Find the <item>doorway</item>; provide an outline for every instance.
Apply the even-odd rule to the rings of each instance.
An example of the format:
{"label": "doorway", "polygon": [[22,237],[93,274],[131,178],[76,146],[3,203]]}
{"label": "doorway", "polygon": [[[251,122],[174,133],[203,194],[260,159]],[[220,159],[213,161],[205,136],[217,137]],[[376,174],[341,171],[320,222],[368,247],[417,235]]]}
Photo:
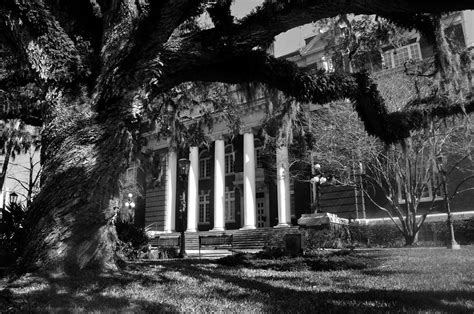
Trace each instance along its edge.
{"label": "doorway", "polygon": [[256,200],[257,220],[257,228],[262,228],[267,226],[267,221],[268,217],[265,209],[265,193],[261,192],[262,193],[256,193]]}

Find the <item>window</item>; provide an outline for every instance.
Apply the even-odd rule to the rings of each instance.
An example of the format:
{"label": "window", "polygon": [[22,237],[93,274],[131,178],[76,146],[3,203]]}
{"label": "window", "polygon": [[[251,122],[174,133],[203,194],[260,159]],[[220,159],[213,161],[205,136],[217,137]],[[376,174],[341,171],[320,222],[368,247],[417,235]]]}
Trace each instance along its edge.
{"label": "window", "polygon": [[256,139],[258,140],[255,140],[255,152],[256,168],[263,168],[263,161],[264,149],[262,145],[261,144],[260,140]]}
{"label": "window", "polygon": [[226,186],[225,199],[225,221],[228,222],[235,222],[235,194],[234,190],[229,190]]}
{"label": "window", "polygon": [[205,192],[201,190],[199,197],[199,223],[206,224],[206,223],[210,223],[210,198],[209,191]]}
{"label": "window", "polygon": [[210,178],[211,168],[211,164],[209,152],[207,150],[203,150],[200,155],[199,166],[199,177],[203,179],[206,178]]}
{"label": "window", "polygon": [[263,168],[263,148],[261,147],[259,147],[255,149],[256,155],[256,167],[259,168]]}
{"label": "window", "polygon": [[292,181],[290,181],[290,215],[291,217],[295,217],[296,216],[295,207],[294,187],[294,182]]}
{"label": "window", "polygon": [[225,147],[225,174],[233,174],[234,172],[234,161],[235,155],[233,150],[233,146],[230,144]]}
{"label": "window", "polygon": [[411,60],[421,60],[420,48],[418,43],[414,43],[400,48],[387,51],[383,54],[383,60],[386,68],[393,68],[398,67],[404,65],[406,61]]}

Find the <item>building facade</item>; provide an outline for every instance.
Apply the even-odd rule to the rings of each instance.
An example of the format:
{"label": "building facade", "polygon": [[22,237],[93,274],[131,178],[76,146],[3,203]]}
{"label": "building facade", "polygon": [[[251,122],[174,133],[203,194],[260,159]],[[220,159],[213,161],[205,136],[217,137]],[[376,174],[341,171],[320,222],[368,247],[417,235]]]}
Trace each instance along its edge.
{"label": "building facade", "polygon": [[[256,90],[250,99],[237,91],[231,96],[237,104],[241,122],[240,134],[234,135],[225,122],[216,115],[214,126],[209,135],[213,140],[208,145],[200,147],[190,145],[189,151],[181,152],[171,148],[169,141],[150,136],[147,146],[153,153],[156,166],[152,173],[138,175],[146,184],[137,203],[136,219],[154,233],[168,233],[186,228],[187,232],[206,231],[222,231],[230,229],[250,229],[270,227],[289,227],[303,214],[312,212],[317,197],[320,209],[347,218],[357,219],[384,216],[353,187],[322,185],[318,196],[314,191],[314,184],[310,183],[311,171],[308,171],[308,180],[295,181],[291,180],[287,146],[278,147],[268,155],[263,147],[262,126],[269,100],[263,91]],[[375,75],[389,75],[395,71],[400,71],[406,61],[427,59],[433,56],[433,48],[421,37],[417,35],[405,46],[396,48],[386,47],[381,57],[382,63],[375,67],[378,71]],[[330,57],[325,50],[328,34],[320,34],[307,39],[305,47],[283,56],[301,66],[316,66],[331,72],[334,68]],[[454,13],[446,18],[446,22],[456,37],[462,39],[463,47],[474,47],[474,15],[472,11]],[[473,210],[474,194],[460,196],[453,204],[454,210]],[[190,168],[187,182],[179,179],[177,161],[181,158],[190,159]],[[185,227],[181,224],[182,196],[183,184],[187,184]],[[128,176],[137,176],[137,168],[130,168]],[[316,107],[309,106],[308,111]]]}

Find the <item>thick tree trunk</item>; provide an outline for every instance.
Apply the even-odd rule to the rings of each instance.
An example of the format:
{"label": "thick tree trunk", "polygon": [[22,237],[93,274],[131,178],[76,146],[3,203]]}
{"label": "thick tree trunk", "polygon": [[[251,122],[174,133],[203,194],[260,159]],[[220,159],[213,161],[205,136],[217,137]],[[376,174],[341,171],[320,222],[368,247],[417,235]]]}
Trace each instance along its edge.
{"label": "thick tree trunk", "polygon": [[33,268],[42,271],[73,274],[85,269],[99,271],[116,270],[115,255],[116,231],[113,223],[117,212],[120,174],[126,169],[132,145],[130,133],[126,131],[119,113],[98,124],[95,118],[79,114],[73,110],[71,114],[60,110],[54,119],[47,126],[42,138],[44,147],[45,161],[43,176],[44,180],[41,191],[33,203],[28,216],[25,228],[29,230],[20,266],[25,270]]}

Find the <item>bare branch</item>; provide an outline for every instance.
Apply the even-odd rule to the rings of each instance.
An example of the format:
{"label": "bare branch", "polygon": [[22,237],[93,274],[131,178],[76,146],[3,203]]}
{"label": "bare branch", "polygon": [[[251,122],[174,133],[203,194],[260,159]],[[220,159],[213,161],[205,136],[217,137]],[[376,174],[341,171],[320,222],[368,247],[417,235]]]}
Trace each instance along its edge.
{"label": "bare branch", "polygon": [[[399,231],[403,234],[405,234],[404,230],[403,229],[397,222],[390,211],[377,203],[375,201],[370,195],[370,194],[365,191],[364,190],[365,194],[374,205],[382,211],[386,213],[395,225]],[[403,219],[400,219],[399,217],[399,221],[403,224]]]}
{"label": "bare branch", "polygon": [[459,191],[459,188],[466,182],[472,179],[474,179],[474,175],[469,175],[459,182],[451,196],[450,199],[452,199],[458,194],[471,190],[473,190],[474,188],[469,188]]}
{"label": "bare branch", "polygon": [[21,185],[23,189],[28,190],[28,188],[25,182],[22,181],[15,177],[9,176],[7,178],[17,182],[17,183]]}

